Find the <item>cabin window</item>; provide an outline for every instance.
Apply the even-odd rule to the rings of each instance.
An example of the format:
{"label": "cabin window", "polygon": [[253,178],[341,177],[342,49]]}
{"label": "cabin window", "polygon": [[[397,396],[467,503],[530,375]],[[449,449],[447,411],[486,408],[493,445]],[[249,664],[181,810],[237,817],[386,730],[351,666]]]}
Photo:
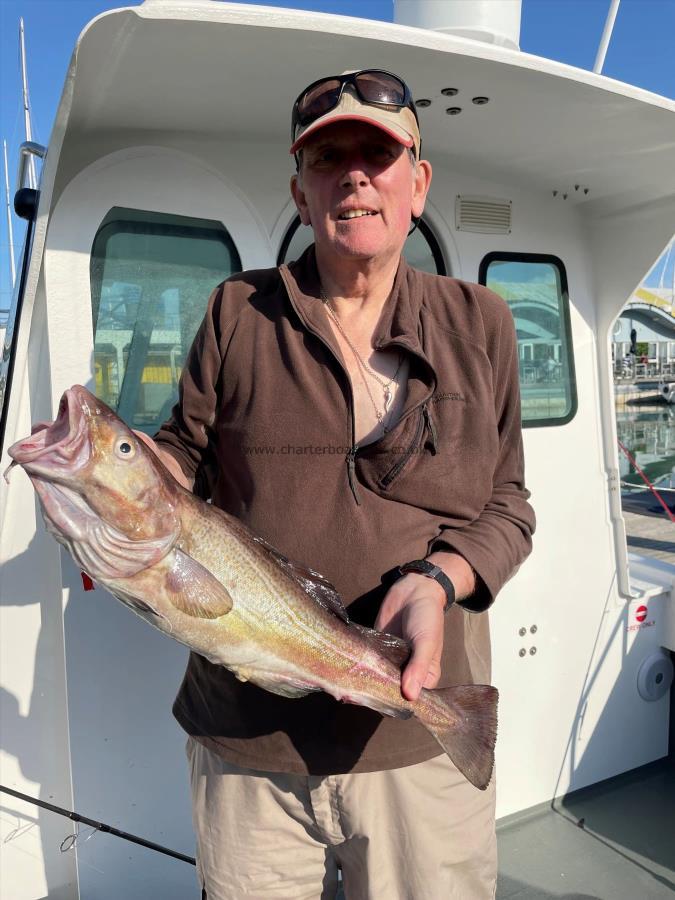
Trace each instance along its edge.
{"label": "cabin window", "polygon": [[185,357],[204,314],[209,295],[221,281],[241,270],[240,256],[229,234],[219,222],[115,207],[105,218],[94,239],[91,260],[92,313],[95,338],[94,361],[95,393],[133,427],[151,435],[166,420],[177,397],[177,386]]}
{"label": "cabin window", "polygon": [[[409,265],[426,272],[443,275],[447,274],[444,258],[438,241],[429,226],[424,220],[420,220],[417,229],[407,238],[403,251],[405,258]],[[313,230],[309,227],[302,226],[300,219],[297,215],[287,230],[282,242],[277,261],[279,265],[285,262],[296,261],[313,241]]]}
{"label": "cabin window", "polygon": [[560,425],[570,421],[576,412],[577,402],[566,273],[562,261],[554,256],[531,254],[497,252],[488,254],[482,261],[479,272],[479,282],[487,286],[506,300],[514,317],[518,342],[522,416],[524,426]]}

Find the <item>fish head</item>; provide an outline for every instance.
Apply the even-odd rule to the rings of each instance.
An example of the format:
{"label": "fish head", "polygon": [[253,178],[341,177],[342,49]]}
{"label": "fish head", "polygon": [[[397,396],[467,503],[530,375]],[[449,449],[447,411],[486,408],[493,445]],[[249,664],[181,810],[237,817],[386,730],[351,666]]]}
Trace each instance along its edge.
{"label": "fish head", "polygon": [[[30,436],[12,445],[8,452],[13,461],[26,471],[38,494],[47,528],[60,542],[66,544],[83,568],[93,577],[102,577],[103,572],[122,578],[162,557],[174,542],[179,532],[178,487],[157,457],[109,407],[79,384],[63,393],[55,422],[35,424]],[[84,566],[83,559],[89,555],[92,559]]]}

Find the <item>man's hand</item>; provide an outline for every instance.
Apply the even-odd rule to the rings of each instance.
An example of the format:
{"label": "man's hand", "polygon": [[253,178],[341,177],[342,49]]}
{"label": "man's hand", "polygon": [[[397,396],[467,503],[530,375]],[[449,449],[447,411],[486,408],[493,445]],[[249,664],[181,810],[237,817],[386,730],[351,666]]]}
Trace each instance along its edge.
{"label": "man's hand", "polygon": [[444,589],[435,581],[417,573],[408,573],[400,578],[388,591],[382,603],[375,625],[376,629],[400,636],[412,643],[411,656],[402,674],[401,687],[403,696],[410,701],[416,700],[422,687],[431,688],[437,686],[440,676],[440,663],[443,644],[443,610],[446,600]]}
{"label": "man's hand", "polygon": [[[403,696],[410,701],[415,701],[419,696],[421,688],[435,688],[440,680],[444,630],[444,618],[443,611],[447,598],[444,590],[437,582],[426,576],[412,572],[404,575],[391,587],[385,596],[375,623],[375,629],[397,635],[411,642],[413,652],[401,676],[401,688]],[[438,551],[425,558],[442,569],[455,585],[456,598],[461,599],[470,595],[475,588],[475,575],[471,567],[463,557],[455,553]]]}

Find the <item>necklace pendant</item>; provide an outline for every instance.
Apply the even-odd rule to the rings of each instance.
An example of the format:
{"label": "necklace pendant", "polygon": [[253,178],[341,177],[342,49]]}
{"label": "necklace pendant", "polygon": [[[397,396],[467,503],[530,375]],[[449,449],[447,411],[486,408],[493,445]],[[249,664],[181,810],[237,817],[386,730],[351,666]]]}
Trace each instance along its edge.
{"label": "necklace pendant", "polygon": [[391,393],[389,387],[384,387],[384,410],[386,414],[391,398]]}

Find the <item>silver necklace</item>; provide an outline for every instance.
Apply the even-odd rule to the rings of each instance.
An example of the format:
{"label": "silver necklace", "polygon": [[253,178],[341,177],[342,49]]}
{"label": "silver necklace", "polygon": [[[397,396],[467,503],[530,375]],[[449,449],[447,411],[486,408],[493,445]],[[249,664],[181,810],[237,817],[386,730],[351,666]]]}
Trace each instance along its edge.
{"label": "silver necklace", "polygon": [[[389,430],[384,424],[384,420],[390,411],[388,407],[392,396],[391,386],[397,378],[403,362],[404,356],[400,353],[397,367],[392,377],[386,382],[377,375],[363,358],[345,331],[332,307],[331,303],[323,288],[321,288],[320,295],[328,313],[352,351],[362,371],[362,379],[375,413],[378,423],[382,426],[385,433]],[[378,409],[367,381],[363,374],[363,372],[367,373],[379,383],[383,391],[383,400],[384,408],[382,412]]]}

